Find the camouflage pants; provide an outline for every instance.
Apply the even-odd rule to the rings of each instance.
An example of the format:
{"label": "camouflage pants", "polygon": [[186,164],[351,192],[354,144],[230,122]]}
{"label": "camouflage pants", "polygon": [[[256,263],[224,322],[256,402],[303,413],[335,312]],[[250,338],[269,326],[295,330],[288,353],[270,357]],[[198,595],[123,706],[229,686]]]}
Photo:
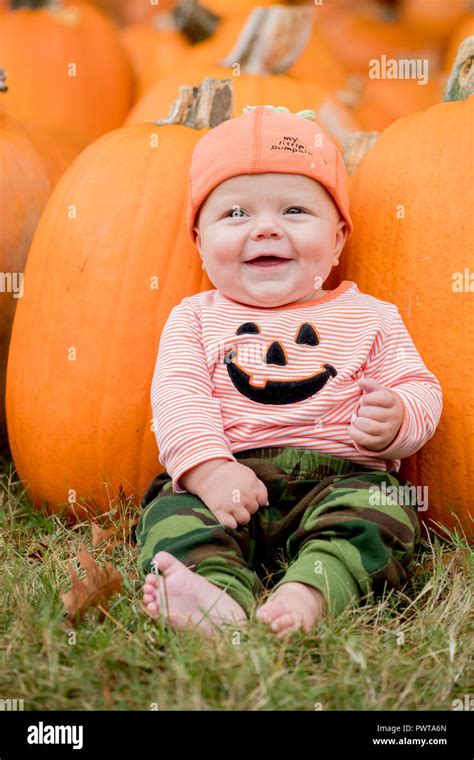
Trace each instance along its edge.
{"label": "camouflage pants", "polygon": [[371,601],[386,589],[401,587],[407,576],[406,570],[412,558],[414,546],[420,535],[416,504],[408,506],[405,496],[395,503],[393,496],[385,500],[379,496],[389,487],[411,486],[408,480],[397,474],[371,470],[349,460],[297,447],[270,447],[251,449],[234,453],[236,460],[251,468],[267,488],[270,505],[259,509],[247,524],[233,529],[222,525],[199,497],[188,493],[174,494],[171,489],[171,479],[167,472],[160,473],[149,485],[141,501],[143,509],[137,529],[137,539],[140,546],[139,565],[144,574],[153,570],[152,560],[157,552],[165,550],[234,598],[249,616],[269,586],[274,590],[285,582],[298,581],[319,589],[324,595],[329,614],[338,614],[350,604]]}

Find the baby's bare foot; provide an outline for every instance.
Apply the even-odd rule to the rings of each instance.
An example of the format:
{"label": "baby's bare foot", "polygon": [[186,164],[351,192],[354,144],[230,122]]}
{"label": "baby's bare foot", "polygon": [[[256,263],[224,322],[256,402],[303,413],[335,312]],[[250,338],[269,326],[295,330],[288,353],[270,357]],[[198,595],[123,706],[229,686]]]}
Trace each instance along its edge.
{"label": "baby's bare foot", "polygon": [[180,561],[164,550],[156,554],[154,561],[161,575],[149,574],[145,580],[143,601],[151,617],[159,617],[163,614],[165,621],[176,627],[195,626],[206,636],[214,636],[217,631],[215,627],[227,622],[240,624],[247,620],[246,614],[239,604],[221,588],[216,586],[203,577],[189,569]]}
{"label": "baby's bare foot", "polygon": [[308,633],[315,623],[322,617],[324,600],[322,593],[316,589],[306,584],[298,582],[288,582],[281,585],[257,611],[256,616],[259,621],[267,624],[280,638],[301,628]]}

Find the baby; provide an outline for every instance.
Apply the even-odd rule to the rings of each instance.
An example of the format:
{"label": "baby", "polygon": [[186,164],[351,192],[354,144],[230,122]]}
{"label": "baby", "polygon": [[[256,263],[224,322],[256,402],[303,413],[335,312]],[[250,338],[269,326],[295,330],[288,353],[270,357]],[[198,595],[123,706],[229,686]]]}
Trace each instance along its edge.
{"label": "baby", "polygon": [[[244,624],[252,614],[280,637],[302,629],[308,633],[323,615],[338,614],[349,605],[369,601],[389,588],[401,588],[419,533],[415,488],[398,473],[401,459],[417,451],[433,436],[443,408],[440,384],[421,359],[395,305],[360,292],[355,282],[343,281],[333,292],[321,289],[353,229],[348,206],[345,166],[335,145],[314,120],[314,112],[290,113],[285,109],[259,105],[208,131],[195,146],[189,176],[188,228],[215,289],[187,297],[172,309],[161,336],[151,393],[160,463],[167,469],[152,481],[142,500],[143,511],[137,531],[141,569],[146,575],[143,600],[147,611],[174,626],[193,626],[211,637],[223,626]],[[266,577],[274,583],[268,597],[262,582]]]}

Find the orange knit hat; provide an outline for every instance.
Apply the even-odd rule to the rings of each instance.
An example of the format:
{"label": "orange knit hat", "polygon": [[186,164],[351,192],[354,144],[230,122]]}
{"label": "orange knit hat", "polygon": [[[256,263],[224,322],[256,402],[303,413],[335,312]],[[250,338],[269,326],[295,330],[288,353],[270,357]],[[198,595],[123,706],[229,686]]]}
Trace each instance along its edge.
{"label": "orange knit hat", "polygon": [[347,192],[347,174],[341,154],[334,143],[315,121],[315,111],[302,111],[294,114],[284,107],[264,106],[247,106],[242,115],[225,121],[208,131],[196,144],[193,151],[189,173],[189,185],[187,219],[189,233],[195,243],[196,235],[193,229],[196,216],[204,200],[217,185],[229,178],[244,174],[258,174],[268,172],[302,174],[321,183],[331,195],[348,226],[348,238],[352,235],[353,224],[349,214],[349,204]]}

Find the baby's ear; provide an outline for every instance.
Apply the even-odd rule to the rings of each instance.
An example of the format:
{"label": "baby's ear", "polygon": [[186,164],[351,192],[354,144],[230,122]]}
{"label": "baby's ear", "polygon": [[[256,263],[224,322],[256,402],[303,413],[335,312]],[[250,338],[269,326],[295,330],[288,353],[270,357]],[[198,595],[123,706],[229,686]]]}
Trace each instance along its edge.
{"label": "baby's ear", "polygon": [[194,225],[193,230],[196,234],[196,239],[195,243],[198,248],[198,249],[201,254],[201,243],[200,234],[198,226]]}
{"label": "baby's ear", "polygon": [[195,243],[199,253],[201,259],[202,265],[202,269],[206,270],[205,269],[205,267],[204,260],[201,246],[201,242],[199,230],[197,226],[193,226],[195,227],[193,228],[196,233],[196,239]]}
{"label": "baby's ear", "polygon": [[343,250],[348,234],[348,226],[346,221],[341,216],[336,227],[336,236],[334,253],[333,258],[333,266],[337,266],[339,262],[339,258]]}

